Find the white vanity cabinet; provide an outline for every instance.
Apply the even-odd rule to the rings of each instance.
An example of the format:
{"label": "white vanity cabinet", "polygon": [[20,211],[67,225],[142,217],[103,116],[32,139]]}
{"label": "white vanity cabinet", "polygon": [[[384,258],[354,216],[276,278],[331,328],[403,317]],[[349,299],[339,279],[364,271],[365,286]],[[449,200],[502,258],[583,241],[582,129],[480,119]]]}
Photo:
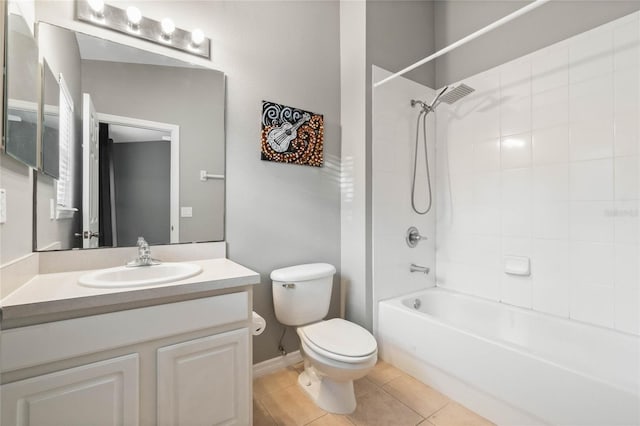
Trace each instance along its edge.
{"label": "white vanity cabinet", "polygon": [[2,373],[0,424],[5,425],[182,425],[251,425],[250,290],[172,303],[46,323],[2,331],[0,350],[0,365]]}

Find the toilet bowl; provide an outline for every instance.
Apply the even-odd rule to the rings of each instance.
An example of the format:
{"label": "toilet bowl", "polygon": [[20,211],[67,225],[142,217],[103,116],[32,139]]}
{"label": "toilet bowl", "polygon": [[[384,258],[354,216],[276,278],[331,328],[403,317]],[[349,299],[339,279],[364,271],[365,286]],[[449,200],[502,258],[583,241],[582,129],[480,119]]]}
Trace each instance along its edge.
{"label": "toilet bowl", "polygon": [[377,344],[372,335],[365,329],[357,325],[341,319],[333,319],[297,328],[297,333],[300,338],[302,352],[305,362],[305,371],[299,375],[298,383],[319,407],[330,412],[340,414],[348,414],[353,412],[357,406],[353,386],[353,381],[363,377],[375,366],[377,359]]}
{"label": "toilet bowl", "polygon": [[372,334],[361,326],[339,318],[323,320],[328,312],[335,269],[332,265],[320,263],[295,266],[276,270],[271,273],[276,318],[283,324],[297,327],[305,368],[298,378],[299,385],[320,408],[336,414],[350,414],[356,409],[356,401],[352,382],[364,376],[375,366],[377,359],[377,344]]}

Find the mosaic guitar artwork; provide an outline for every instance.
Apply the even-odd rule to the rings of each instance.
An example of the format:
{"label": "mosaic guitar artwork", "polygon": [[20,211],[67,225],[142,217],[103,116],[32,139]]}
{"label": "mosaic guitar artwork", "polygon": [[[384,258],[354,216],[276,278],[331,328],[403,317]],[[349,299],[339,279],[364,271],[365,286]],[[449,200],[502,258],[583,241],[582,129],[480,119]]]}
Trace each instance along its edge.
{"label": "mosaic guitar artwork", "polygon": [[323,167],[323,149],[324,127],[323,115],[315,114],[311,112],[266,101],[263,101],[262,108],[261,156],[262,160]]}

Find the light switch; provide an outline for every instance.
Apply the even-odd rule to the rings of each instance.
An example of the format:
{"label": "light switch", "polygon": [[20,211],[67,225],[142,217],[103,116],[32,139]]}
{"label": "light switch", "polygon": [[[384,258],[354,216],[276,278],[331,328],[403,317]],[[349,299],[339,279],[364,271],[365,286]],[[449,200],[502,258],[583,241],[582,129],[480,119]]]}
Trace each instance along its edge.
{"label": "light switch", "polygon": [[181,207],[181,217],[185,218],[194,216],[193,215],[192,212],[192,207]]}
{"label": "light switch", "polygon": [[7,219],[7,215],[6,196],[6,190],[4,189],[0,189],[0,224],[2,224],[6,223]]}

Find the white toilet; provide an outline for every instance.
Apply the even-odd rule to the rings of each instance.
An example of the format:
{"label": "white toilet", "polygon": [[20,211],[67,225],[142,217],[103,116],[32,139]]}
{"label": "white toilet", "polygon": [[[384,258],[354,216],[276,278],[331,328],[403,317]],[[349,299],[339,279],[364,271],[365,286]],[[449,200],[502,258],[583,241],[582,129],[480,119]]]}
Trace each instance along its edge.
{"label": "white toilet", "polygon": [[353,381],[366,375],[377,362],[377,343],[372,334],[358,325],[342,319],[322,320],[328,313],[331,297],[333,277],[336,271],[334,266],[324,263],[316,263],[289,267],[276,270],[271,273],[275,314],[280,323],[290,326],[297,326],[297,333],[300,338],[305,367],[298,379],[300,385],[320,408],[333,413],[342,414],[352,413],[356,409]]}

